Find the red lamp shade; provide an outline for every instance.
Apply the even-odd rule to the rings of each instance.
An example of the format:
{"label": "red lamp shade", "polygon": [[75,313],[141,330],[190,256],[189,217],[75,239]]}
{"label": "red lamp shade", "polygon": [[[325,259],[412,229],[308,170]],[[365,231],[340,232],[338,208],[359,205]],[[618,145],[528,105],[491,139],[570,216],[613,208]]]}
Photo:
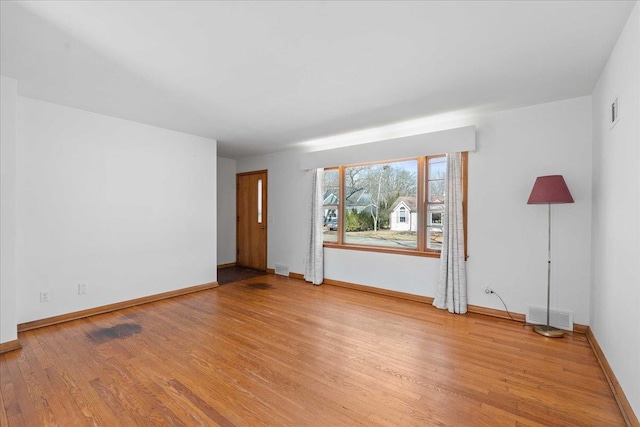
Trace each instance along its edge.
{"label": "red lamp shade", "polygon": [[535,182],[529,198],[527,204],[545,204],[568,203],[574,203],[574,201],[562,175],[539,176]]}

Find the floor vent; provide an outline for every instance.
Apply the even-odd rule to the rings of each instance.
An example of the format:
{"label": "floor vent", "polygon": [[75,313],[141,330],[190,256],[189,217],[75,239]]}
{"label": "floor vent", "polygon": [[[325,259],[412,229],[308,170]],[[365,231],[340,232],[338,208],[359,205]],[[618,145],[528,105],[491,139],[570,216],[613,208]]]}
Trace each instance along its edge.
{"label": "floor vent", "polygon": [[279,264],[275,264],[275,274],[286,276],[289,276],[289,267],[285,265]]}
{"label": "floor vent", "polygon": [[[554,309],[552,308],[550,312],[550,325],[564,330],[573,331],[573,312]],[[527,323],[536,324],[546,324],[547,320],[547,313],[545,307],[527,306],[526,321]]]}

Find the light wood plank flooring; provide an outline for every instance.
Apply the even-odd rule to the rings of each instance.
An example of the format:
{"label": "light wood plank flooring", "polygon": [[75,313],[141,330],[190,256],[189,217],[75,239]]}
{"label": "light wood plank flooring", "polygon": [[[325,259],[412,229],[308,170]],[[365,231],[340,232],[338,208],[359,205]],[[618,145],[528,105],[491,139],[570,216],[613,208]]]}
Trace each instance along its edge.
{"label": "light wood plank flooring", "polygon": [[20,339],[23,349],[0,356],[0,424],[11,426],[147,426],[151,425],[258,426],[621,426],[625,423],[603,374],[584,335],[576,334],[558,340],[541,337],[522,324],[473,314],[455,316],[425,304],[326,285],[317,287],[292,279],[269,275],[201,292],[22,333]]}

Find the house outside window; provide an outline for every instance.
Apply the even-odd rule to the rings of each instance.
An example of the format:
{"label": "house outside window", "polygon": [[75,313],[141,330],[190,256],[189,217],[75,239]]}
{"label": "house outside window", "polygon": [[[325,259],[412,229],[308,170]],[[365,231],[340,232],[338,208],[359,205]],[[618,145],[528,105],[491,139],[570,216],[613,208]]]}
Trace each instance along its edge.
{"label": "house outside window", "polygon": [[403,232],[411,232],[418,233],[418,212],[417,208],[416,197],[410,196],[400,196],[395,200],[390,209],[390,229],[394,231]]}

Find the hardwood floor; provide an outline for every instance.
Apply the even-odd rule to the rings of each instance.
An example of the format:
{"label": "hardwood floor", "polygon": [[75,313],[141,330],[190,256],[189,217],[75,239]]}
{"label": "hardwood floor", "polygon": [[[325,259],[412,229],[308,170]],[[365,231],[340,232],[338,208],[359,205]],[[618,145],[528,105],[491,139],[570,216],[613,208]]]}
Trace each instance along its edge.
{"label": "hardwood floor", "polygon": [[70,425],[130,426],[166,425],[333,426],[350,425],[421,426],[621,426],[625,423],[603,374],[584,335],[576,334],[560,339],[543,338],[519,323],[473,314],[454,316],[425,304],[326,285],[315,287],[299,280],[269,275],[188,295],[22,333],[20,339],[23,349],[0,355],[0,424],[11,426]]}

